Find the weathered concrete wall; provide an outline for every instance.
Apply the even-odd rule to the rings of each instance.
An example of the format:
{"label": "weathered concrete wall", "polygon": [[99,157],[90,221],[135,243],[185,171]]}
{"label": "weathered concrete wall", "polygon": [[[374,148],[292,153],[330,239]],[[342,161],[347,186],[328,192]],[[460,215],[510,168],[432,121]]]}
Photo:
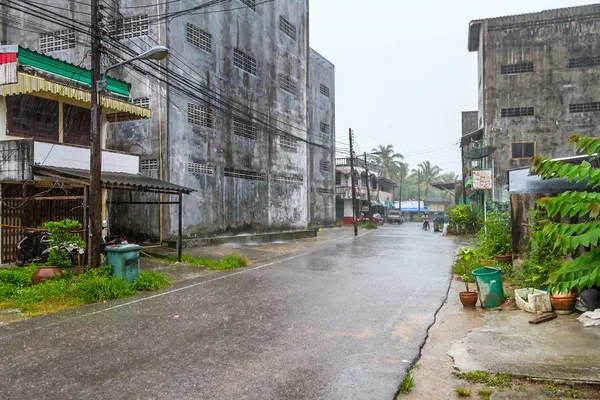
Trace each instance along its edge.
{"label": "weathered concrete wall", "polygon": [[[324,147],[309,146],[310,190],[310,224],[334,224],[336,219],[335,200],[335,160],[334,156],[335,142],[335,69],[334,65],[314,50],[310,48],[309,67],[309,96],[308,123],[311,141]],[[329,170],[323,169],[325,163],[329,166]],[[328,125],[322,127],[322,123]]]}
{"label": "weathered concrete wall", "polygon": [[[511,143],[522,142],[535,142],[536,154],[548,157],[561,157],[573,154],[572,147],[564,145],[571,134],[578,133],[596,137],[600,136],[600,112],[569,113],[569,105],[575,103],[599,102],[600,98],[597,84],[600,79],[600,66],[580,68],[569,68],[569,60],[581,57],[600,57],[600,44],[597,33],[600,29],[600,4],[485,20],[482,26],[479,56],[483,58],[483,69],[478,73],[483,74],[484,93],[482,106],[485,120],[485,144],[498,147],[494,155],[496,176],[512,168],[527,166],[530,162],[529,158],[511,159]],[[533,63],[533,72],[501,74],[501,65],[519,64],[523,62]],[[501,117],[502,108],[535,107],[534,116]],[[507,197],[507,193],[500,193],[501,186],[496,184],[496,198]]]}
{"label": "weathered concrete wall", "polygon": [[462,130],[462,136],[472,132],[478,129],[478,111],[463,111],[461,114],[462,122],[461,126]]}

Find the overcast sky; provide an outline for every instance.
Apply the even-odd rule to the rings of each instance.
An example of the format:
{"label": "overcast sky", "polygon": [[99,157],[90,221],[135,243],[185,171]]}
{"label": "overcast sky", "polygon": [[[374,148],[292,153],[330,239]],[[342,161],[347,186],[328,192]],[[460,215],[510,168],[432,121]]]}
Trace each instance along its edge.
{"label": "overcast sky", "polygon": [[455,144],[461,136],[461,111],[477,110],[477,76],[476,53],[467,52],[468,25],[471,20],[595,3],[591,1],[563,0],[504,0],[414,1],[384,0],[369,2],[362,0],[311,0],[310,5],[310,46],[336,65],[336,142],[348,142],[348,127],[354,130],[360,152],[369,151],[377,145],[390,143],[401,153],[412,169],[421,161],[427,160],[447,171],[459,172],[461,167],[459,147]]}

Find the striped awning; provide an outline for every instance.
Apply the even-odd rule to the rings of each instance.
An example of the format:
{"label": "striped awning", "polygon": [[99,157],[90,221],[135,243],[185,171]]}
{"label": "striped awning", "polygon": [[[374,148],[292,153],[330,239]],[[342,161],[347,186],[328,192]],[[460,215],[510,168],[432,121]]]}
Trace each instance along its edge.
{"label": "striped awning", "polygon": [[[89,91],[84,90],[72,87],[40,77],[18,72],[18,82],[14,84],[0,85],[0,96],[5,96],[34,93],[37,92],[45,92],[89,103],[91,103],[91,95]],[[135,119],[150,118],[151,113],[150,109],[134,105],[124,101],[104,96],[102,96],[102,106],[109,115],[115,113],[121,116],[118,120],[127,119]]]}

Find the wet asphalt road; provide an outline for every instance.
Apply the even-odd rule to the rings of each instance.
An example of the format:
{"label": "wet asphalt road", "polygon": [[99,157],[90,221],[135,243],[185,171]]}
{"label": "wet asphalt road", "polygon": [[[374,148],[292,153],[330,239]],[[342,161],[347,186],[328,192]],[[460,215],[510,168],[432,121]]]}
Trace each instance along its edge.
{"label": "wet asphalt road", "polygon": [[417,357],[435,314],[445,299],[450,279],[449,269],[456,246],[452,239],[421,230],[417,223],[398,226],[387,225],[354,239],[350,238],[304,253],[287,255],[269,263],[185,282],[165,292],[110,303],[94,305],[0,327],[0,399],[391,399],[411,362]]}

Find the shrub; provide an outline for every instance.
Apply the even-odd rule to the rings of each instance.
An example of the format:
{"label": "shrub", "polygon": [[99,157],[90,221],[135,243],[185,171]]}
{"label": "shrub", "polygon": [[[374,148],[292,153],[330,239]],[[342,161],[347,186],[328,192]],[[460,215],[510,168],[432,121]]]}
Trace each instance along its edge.
{"label": "shrub", "polygon": [[448,213],[450,225],[456,227],[455,231],[458,233],[475,233],[483,221],[483,213],[480,206],[477,204],[473,203],[468,205],[458,205],[452,208]]}
{"label": "shrub", "polygon": [[413,215],[412,220],[414,222],[418,222],[418,223],[422,222],[422,218],[418,215]]}
{"label": "shrub", "polygon": [[123,279],[110,276],[110,269],[106,267],[97,269],[89,269],[83,274],[79,275],[75,281],[69,286],[68,291],[70,295],[87,303],[92,303],[109,300],[122,298],[134,294],[135,292],[130,284]]}
{"label": "shrub", "polygon": [[512,241],[510,219],[509,214],[504,212],[487,212],[486,216],[487,216],[484,226],[477,234],[477,247],[482,254],[488,257],[493,257],[500,255],[508,254],[512,253]]}
{"label": "shrub", "polygon": [[0,282],[9,285],[13,286],[17,288],[21,288],[26,287],[31,285],[32,277],[37,267],[35,264],[29,264],[31,265],[22,268],[18,267],[14,267],[9,269],[0,269]]}
{"label": "shrub", "polygon": [[50,253],[46,264],[67,268],[73,264],[69,256],[62,248],[71,245],[79,246],[85,248],[85,242],[75,232],[81,229],[81,225],[79,221],[67,219],[62,220],[57,222],[53,221],[48,221],[43,224],[43,229],[47,230],[50,234],[50,241],[49,245],[50,249]]}
{"label": "shrub", "polygon": [[360,228],[367,229],[378,229],[378,225],[374,222],[372,221],[365,221],[363,222],[359,222],[358,225]]}
{"label": "shrub", "polygon": [[171,286],[173,283],[162,274],[152,270],[140,273],[140,274],[133,283],[132,286],[133,289],[143,291],[151,291],[165,288]]}

